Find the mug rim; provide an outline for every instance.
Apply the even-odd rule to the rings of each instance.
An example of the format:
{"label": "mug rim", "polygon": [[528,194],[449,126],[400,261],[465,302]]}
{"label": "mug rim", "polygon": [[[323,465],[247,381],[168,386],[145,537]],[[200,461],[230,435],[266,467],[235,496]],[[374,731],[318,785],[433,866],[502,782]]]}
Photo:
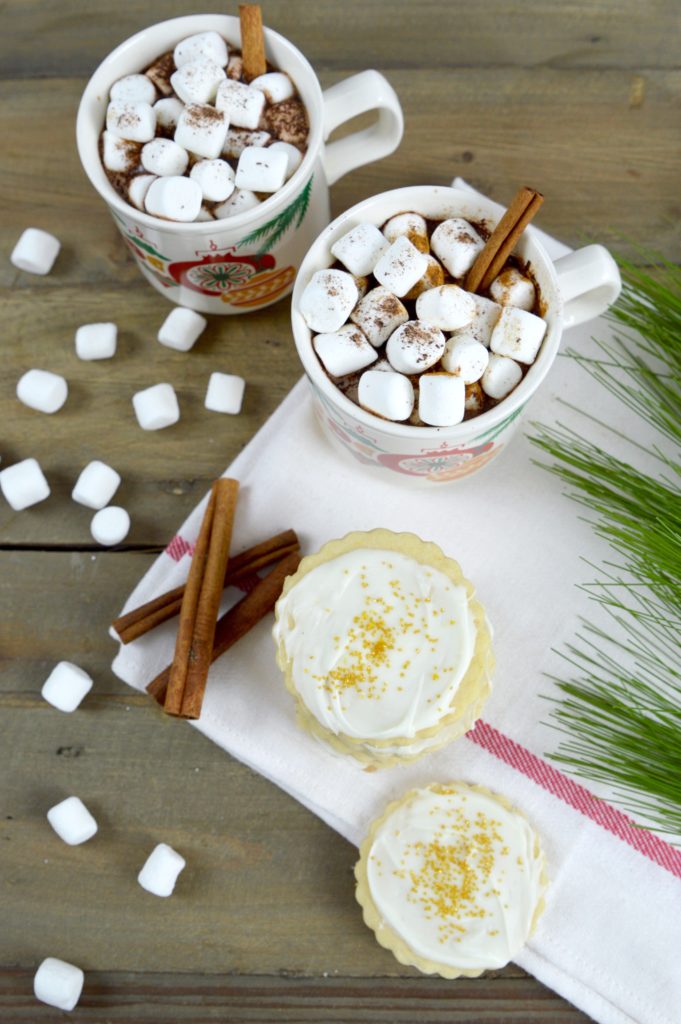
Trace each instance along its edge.
{"label": "mug rim", "polygon": [[558,353],[563,327],[562,304],[556,271],[551,260],[530,224],[523,236],[523,243],[535,249],[542,267],[549,279],[553,294],[549,297],[543,291],[542,296],[549,306],[550,317],[546,317],[547,331],[539,355],[512,393],[490,410],[451,426],[421,426],[384,419],[365,410],[346,396],[330,379],[313,349],[311,332],[298,308],[301,293],[315,271],[328,268],[334,261],[330,254],[330,247],[344,224],[359,215],[369,213],[379,203],[387,202],[396,208],[377,219],[367,218],[378,226],[387,218],[414,208],[403,203],[427,197],[441,197],[443,201],[464,199],[488,210],[486,217],[492,217],[495,225],[499,218],[498,205],[486,197],[456,187],[437,185],[414,185],[386,191],[364,199],[340,214],[317,237],[308,250],[299,268],[291,297],[291,319],[296,350],[310,382],[343,413],[353,418],[366,427],[394,437],[412,440],[461,442],[473,436],[483,436],[520,409],[542,384]]}
{"label": "mug rim", "polygon": [[[80,99],[76,121],[76,143],[81,164],[91,184],[109,207],[145,226],[179,235],[188,234],[210,234],[218,228],[240,231],[263,215],[261,209],[274,199],[265,216],[276,213],[276,208],[288,202],[310,176],[323,139],[322,90],[315,71],[303,53],[283,35],[263,25],[266,45],[270,41],[290,52],[309,76],[316,105],[314,121],[308,103],[306,107],[310,128],[307,149],[299,167],[283,186],[255,208],[229,217],[204,221],[178,222],[152,216],[122,199],[107,177],[98,152],[100,127],[95,139],[95,160],[88,150],[93,134],[90,105],[93,100],[101,100],[101,93],[107,92],[120,75],[110,74],[122,54],[134,46],[143,42],[154,30],[193,25],[188,34],[212,30],[219,31],[215,25],[219,23],[239,26],[239,18],[234,15],[212,14],[185,15],[149,25],[128,37],[103,58],[88,80]],[[299,84],[296,80],[295,85],[300,93]],[[184,37],[179,33],[177,42]]]}

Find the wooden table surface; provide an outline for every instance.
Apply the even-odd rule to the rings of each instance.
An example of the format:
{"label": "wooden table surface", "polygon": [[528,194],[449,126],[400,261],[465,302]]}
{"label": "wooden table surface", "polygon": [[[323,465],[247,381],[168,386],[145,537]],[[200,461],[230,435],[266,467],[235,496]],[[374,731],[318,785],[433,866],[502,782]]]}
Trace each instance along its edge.
{"label": "wooden table surface", "polygon": [[[114,650],[106,628],[127,594],[208,487],[273,411],[300,374],[289,330],[287,299],[262,313],[213,319],[194,351],[185,355],[159,346],[154,334],[170,307],[142,278],[79,165],[74,142],[75,109],[86,78],[111,48],[146,24],[205,8],[200,1],[9,0],[2,5],[0,80],[2,131],[2,373],[0,377],[0,452],[4,466],[30,456],[38,458],[53,488],[49,501],[17,514],[0,498],[0,1019],[7,1024],[65,1019],[32,996],[32,974],[43,957],[56,954],[86,971],[85,991],[72,1019],[79,1021],[223,1021],[522,1022],[574,1024],[587,1018],[515,967],[450,984],[401,967],[364,926],[352,895],[355,849],[286,795],[182,723],[163,719],[149,701],[118,682],[109,669]],[[620,252],[648,245],[677,258],[681,218],[678,43],[679,9],[674,0],[553,0],[463,2],[351,0],[310,4],[273,0],[265,6],[265,21],[303,49],[326,86],[370,65],[384,71],[401,97],[407,128],[396,155],[348,175],[331,190],[334,213],[375,192],[412,183],[446,183],[457,173],[503,202],[524,182],[546,193],[540,225],[572,244],[619,235]],[[79,469],[95,457],[111,463],[124,477],[117,499],[131,511],[133,527],[121,549],[106,552],[91,542],[88,511],[69,499]],[[180,848],[189,863],[172,900],[147,899],[136,884],[136,871],[159,839]],[[177,427],[155,433],[141,432],[132,416],[131,392],[161,380],[176,382],[183,414]],[[74,715],[60,714],[40,698],[40,687],[54,664],[74,660],[95,677],[94,690]],[[14,398],[17,378],[34,365],[61,373],[69,380],[70,396],[63,410],[51,418],[26,408]],[[56,233],[64,246],[53,273],[43,279],[16,271],[7,258],[20,232],[31,224]],[[54,835],[44,819],[47,808],[71,793],[79,794],[100,823],[96,841],[70,849]],[[241,416],[218,416],[203,409],[205,382],[213,369],[242,374],[248,382]],[[74,328],[101,319],[119,323],[119,350],[110,362],[80,362],[73,351]]]}

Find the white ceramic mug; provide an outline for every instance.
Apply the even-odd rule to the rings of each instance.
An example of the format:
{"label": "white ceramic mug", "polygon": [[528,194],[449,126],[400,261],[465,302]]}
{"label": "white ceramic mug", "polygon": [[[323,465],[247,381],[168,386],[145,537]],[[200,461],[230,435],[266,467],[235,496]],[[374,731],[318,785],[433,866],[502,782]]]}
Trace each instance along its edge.
{"label": "white ceramic mug", "polygon": [[[352,169],[391,154],[401,142],[403,127],[402,110],[394,90],[383,76],[374,70],[363,71],[323,92],[309,61],[288,41],[271,29],[265,29],[266,56],[272,64],[290,75],[307,110],[310,126],[307,153],[291,180],[258,207],[229,218],[209,222],[175,223],[153,217],[126,203],[110,184],[99,158],[98,141],[104,122],[110,87],[119,77],[142,70],[188,35],[211,30],[217,31],[233,46],[240,47],[239,19],[233,16],[199,15],[176,18],[148,27],[121,44],[98,67],[84,90],[77,117],[77,141],[80,158],[89,179],[108,205],[116,224],[147,280],[171,301],[206,313],[228,314],[249,311],[271,304],[289,292],[305,251],[330,218],[328,186]],[[332,130],[357,114],[375,109],[379,112],[375,125],[324,146]]]}
{"label": "white ceramic mug", "polygon": [[333,243],[361,221],[380,225],[399,212],[414,211],[433,221],[456,216],[485,224],[490,229],[499,221],[501,207],[470,191],[442,186],[413,186],[387,192],[358,203],[331,223],[313,243],[299,271],[292,297],[292,326],[297,349],[312,389],[315,411],[324,430],[335,446],[364,464],[376,468],[402,482],[440,484],[455,481],[483,467],[501,451],[511,437],[524,406],[543,381],[556,356],[564,326],[572,326],[602,314],[618,297],[621,285],[617,264],[605,248],[593,244],[552,262],[530,228],[523,235],[514,251],[529,265],[539,288],[548,327],[538,357],[513,392],[491,410],[451,427],[423,427],[384,420],[369,413],[347,398],[327,376],[312,347],[312,335],[299,310],[300,296],[313,274],[335,262],[329,251]]}

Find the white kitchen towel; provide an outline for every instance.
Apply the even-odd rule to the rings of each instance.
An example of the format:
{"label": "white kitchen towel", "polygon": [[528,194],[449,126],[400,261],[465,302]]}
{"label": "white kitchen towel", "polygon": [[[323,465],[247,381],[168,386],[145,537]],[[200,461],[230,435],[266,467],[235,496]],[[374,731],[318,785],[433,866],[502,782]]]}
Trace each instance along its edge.
{"label": "white kitchen towel", "polygon": [[[557,734],[546,725],[550,707],[542,697],[553,692],[545,673],[568,671],[553,650],[574,639],[580,616],[594,616],[587,595],[576,585],[593,577],[592,567],[609,552],[562,491],[560,482],[532,462],[536,455],[521,427],[504,454],[483,471],[449,486],[412,489],[396,477],[346,459],[330,447],[314,420],[306,382],[301,381],[225,473],[241,481],[233,547],[236,551],[291,525],[300,533],[304,553],[348,531],[378,527],[411,531],[436,542],[460,562],[493,622],[497,662],[494,691],[481,722],[464,738],[412,764],[368,773],[355,763],[332,754],[297,728],[292,704],[275,665],[270,621],[263,622],[212,667],[201,719],[192,726],[293,796],[353,843],[359,843],[370,821],[393,799],[415,785],[455,778],[486,785],[508,797],[524,811],[542,836],[551,878],[546,913],[517,963],[603,1024],[677,1024],[681,1018],[681,851],[637,825],[612,804],[604,787],[580,784],[557,770],[545,755],[556,747]],[[561,397],[600,414],[626,433],[641,429],[617,403],[610,403],[574,361],[560,356],[541,390],[531,402],[523,422],[571,422],[597,442],[610,442],[606,430],[587,420],[578,420],[557,402]],[[184,581],[205,503],[204,499],[129,597],[125,611]],[[117,675],[140,691],[172,658],[174,624],[169,623],[120,650],[112,666]],[[587,351],[591,337],[608,337],[608,324],[600,320],[568,333],[564,343]],[[567,250],[544,235],[544,243],[554,258]]]}

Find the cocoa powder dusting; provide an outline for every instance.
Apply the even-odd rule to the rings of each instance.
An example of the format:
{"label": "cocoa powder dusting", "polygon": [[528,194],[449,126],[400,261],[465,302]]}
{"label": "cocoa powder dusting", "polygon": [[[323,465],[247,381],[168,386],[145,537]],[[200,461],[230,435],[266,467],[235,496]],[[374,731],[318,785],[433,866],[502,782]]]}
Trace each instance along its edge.
{"label": "cocoa powder dusting", "polygon": [[282,141],[301,147],[306,144],[309,128],[306,111],[300,99],[292,98],[273,105],[266,111],[266,120],[269,130]]}

